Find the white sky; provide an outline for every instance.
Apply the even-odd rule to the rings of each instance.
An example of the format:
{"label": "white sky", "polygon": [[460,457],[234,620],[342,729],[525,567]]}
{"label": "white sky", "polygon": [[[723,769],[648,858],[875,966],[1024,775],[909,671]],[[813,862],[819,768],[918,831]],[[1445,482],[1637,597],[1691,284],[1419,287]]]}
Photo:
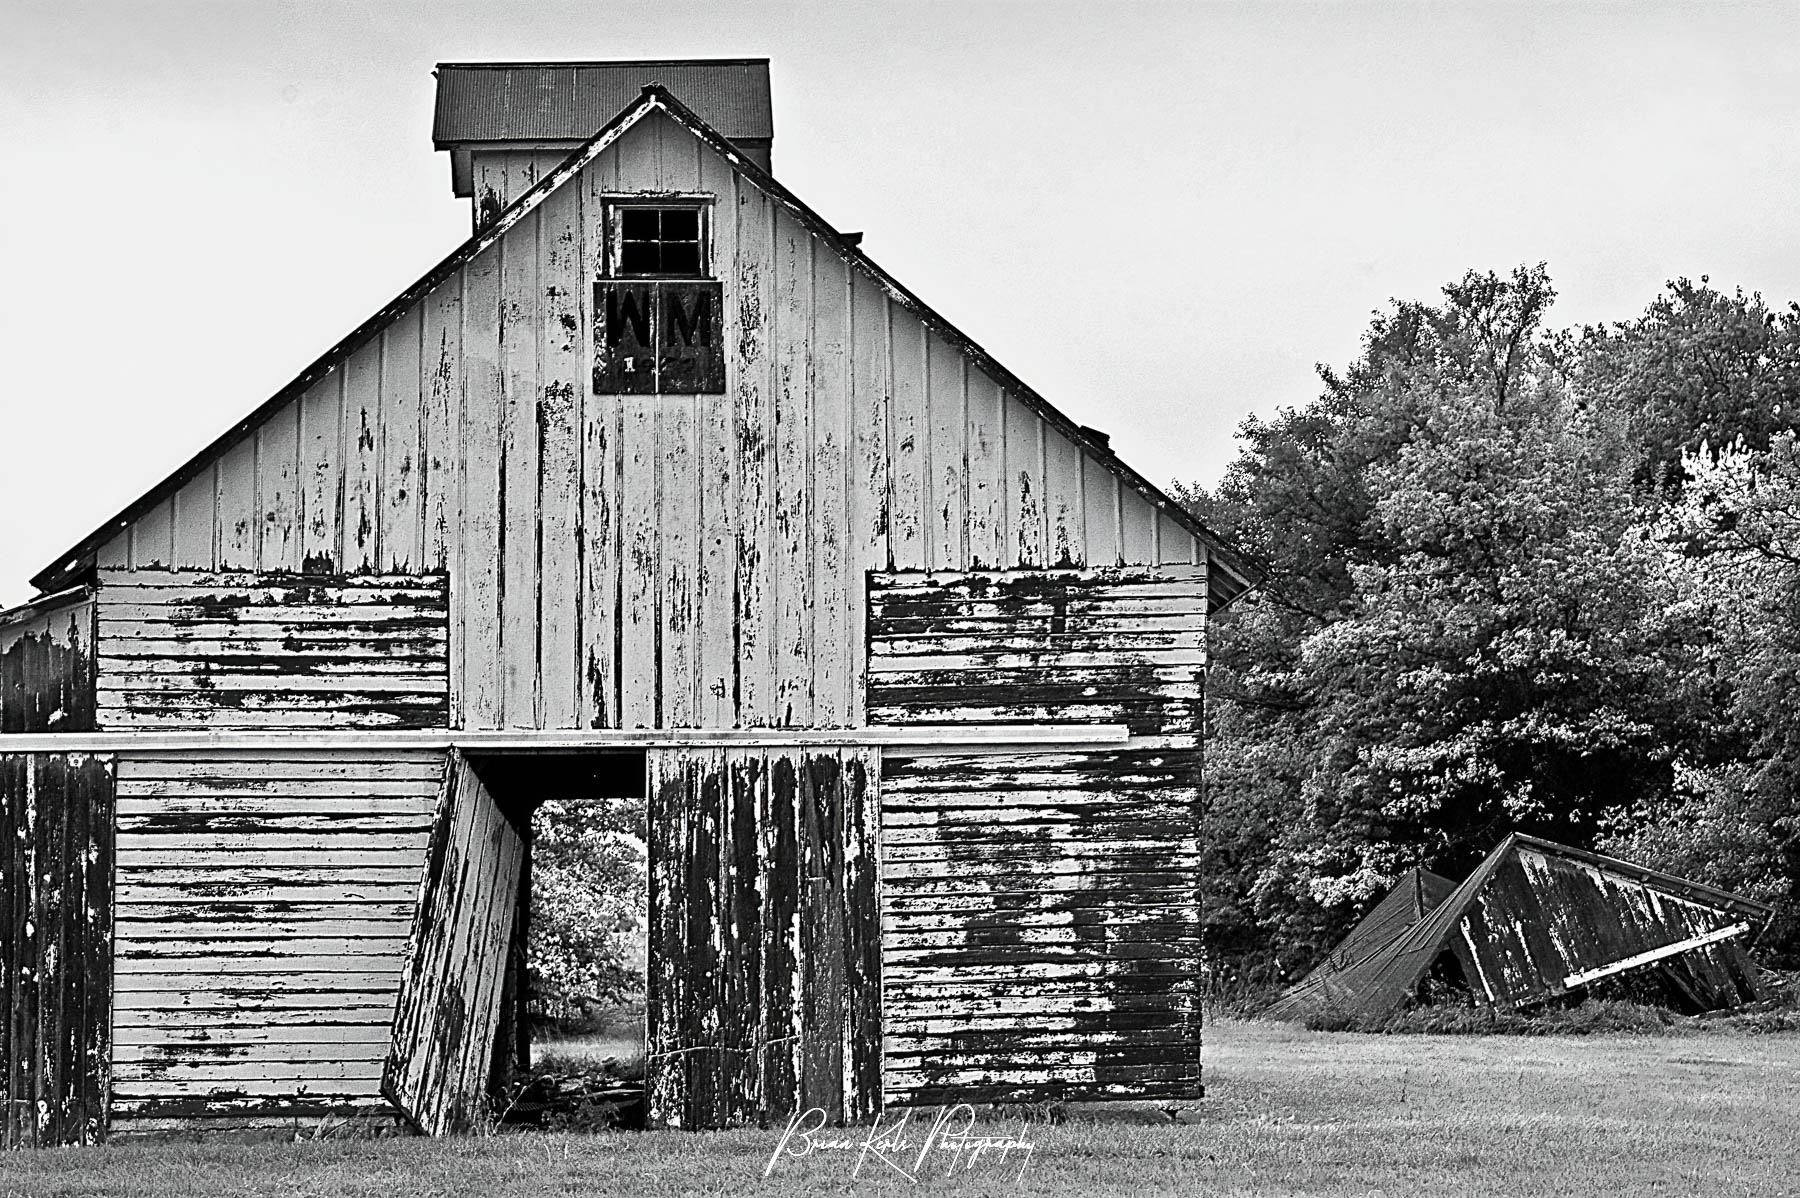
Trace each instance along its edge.
{"label": "white sky", "polygon": [[1217,479],[1241,418],[1312,398],[1314,362],[1347,362],[1371,311],[1392,296],[1427,297],[1464,270],[1547,260],[1561,293],[1555,324],[1631,318],[1671,276],[1704,274],[1786,304],[1800,288],[1800,5],[1709,5],[937,3],[623,3],[4,2],[0,12],[0,604],[28,598],[26,578],[192,455],[455,246],[469,226],[429,135],[435,61],[768,55],[773,61],[776,174],[839,228],[865,231],[868,252],[1075,419],[1111,432],[1115,449],[1154,480]]}

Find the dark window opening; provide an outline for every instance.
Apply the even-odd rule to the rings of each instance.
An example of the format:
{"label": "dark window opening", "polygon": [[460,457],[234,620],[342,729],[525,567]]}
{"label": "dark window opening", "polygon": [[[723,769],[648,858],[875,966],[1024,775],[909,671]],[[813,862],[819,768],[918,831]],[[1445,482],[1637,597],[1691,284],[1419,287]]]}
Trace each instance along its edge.
{"label": "dark window opening", "polygon": [[703,213],[695,206],[672,207],[635,205],[620,205],[615,209],[617,225],[616,275],[628,277],[707,277]]}

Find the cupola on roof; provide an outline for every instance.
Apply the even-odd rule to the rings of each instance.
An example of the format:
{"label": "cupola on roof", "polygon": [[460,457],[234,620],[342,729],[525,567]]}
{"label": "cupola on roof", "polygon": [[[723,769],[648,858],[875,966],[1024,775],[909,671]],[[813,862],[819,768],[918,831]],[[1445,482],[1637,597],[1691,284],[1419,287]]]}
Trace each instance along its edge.
{"label": "cupola on roof", "polygon": [[469,152],[529,147],[571,150],[588,139],[651,84],[662,86],[765,170],[769,170],[773,131],[769,60],[765,58],[550,62],[440,63],[436,69],[437,87],[433,134],[435,148],[451,151],[455,194],[466,195],[466,163]]}

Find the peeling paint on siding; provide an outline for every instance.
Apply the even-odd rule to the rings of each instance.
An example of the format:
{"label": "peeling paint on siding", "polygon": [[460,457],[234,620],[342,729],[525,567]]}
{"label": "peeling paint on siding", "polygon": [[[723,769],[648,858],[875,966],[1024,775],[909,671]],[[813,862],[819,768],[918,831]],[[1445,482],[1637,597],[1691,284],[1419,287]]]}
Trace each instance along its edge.
{"label": "peeling paint on siding", "polygon": [[0,753],[0,1070],[0,1148],[96,1143],[105,1136],[108,1086],[108,1023],[113,977],[112,931],[113,761],[108,757],[78,754]]}
{"label": "peeling paint on siding", "polygon": [[283,750],[208,754],[129,753],[119,757],[116,980],[113,1010],[114,1075],[111,1108],[115,1132],[291,1126],[298,1120],[393,1112],[378,1091],[444,767],[439,752]]}
{"label": "peeling paint on siding", "polygon": [[1204,567],[871,576],[869,631],[870,721],[890,724],[1062,720],[1126,723],[1133,747],[1114,752],[993,754],[959,757],[886,753],[882,773],[884,1092],[893,1105],[1045,1098],[1190,1097],[1200,1094],[1199,737],[1207,585]]}
{"label": "peeling paint on siding", "polygon": [[647,1065],[650,1126],[694,1129],[767,1125],[797,1111],[818,1107],[834,1125],[874,1116],[881,1101],[881,1028],[876,836],[877,773],[872,749],[796,750],[679,750],[652,752],[649,759],[651,878]]}
{"label": "peeling paint on siding", "polygon": [[424,728],[448,726],[448,581],[442,576],[330,576],[152,571],[103,571],[98,594],[98,719],[104,729],[253,728]]}

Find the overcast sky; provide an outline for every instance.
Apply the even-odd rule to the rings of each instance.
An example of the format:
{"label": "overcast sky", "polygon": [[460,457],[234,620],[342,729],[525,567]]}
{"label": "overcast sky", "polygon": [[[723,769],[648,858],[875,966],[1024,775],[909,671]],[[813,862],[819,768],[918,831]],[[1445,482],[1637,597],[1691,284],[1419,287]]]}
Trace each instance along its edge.
{"label": "overcast sky", "polygon": [[1800,296],[1800,5],[940,3],[635,3],[3,2],[0,40],[0,604],[29,597],[25,579],[172,470],[455,247],[469,220],[429,139],[434,63],[467,60],[768,56],[773,60],[776,174],[840,229],[865,231],[869,253],[1075,419],[1111,432],[1115,449],[1154,480],[1215,479],[1233,455],[1238,421],[1313,397],[1313,363],[1348,361],[1371,312],[1392,296],[1427,297],[1465,270],[1547,260],[1561,295],[1554,324],[1629,319],[1672,277],[1705,275],[1783,303]]}

